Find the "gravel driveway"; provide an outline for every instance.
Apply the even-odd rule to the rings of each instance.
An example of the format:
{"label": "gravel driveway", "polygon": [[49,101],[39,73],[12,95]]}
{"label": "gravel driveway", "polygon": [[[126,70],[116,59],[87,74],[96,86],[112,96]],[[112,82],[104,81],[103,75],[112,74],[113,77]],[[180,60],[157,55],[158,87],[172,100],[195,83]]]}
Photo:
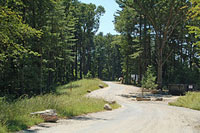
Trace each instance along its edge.
{"label": "gravel driveway", "polygon": [[92,92],[87,96],[92,97],[104,98],[109,101],[114,100],[123,106],[119,109],[115,110],[89,114],[87,115],[76,117],[72,119],[64,120],[59,120],[58,123],[45,123],[35,126],[28,130],[23,132],[54,133],[200,133],[200,111],[193,110],[184,108],[170,106],[169,107],[167,103],[172,100],[176,99],[176,97],[172,97],[164,96],[164,101],[160,102],[141,102],[133,101],[134,97],[140,93],[140,88],[135,87],[131,86],[123,85],[112,82],[106,82],[109,86],[109,87]]}

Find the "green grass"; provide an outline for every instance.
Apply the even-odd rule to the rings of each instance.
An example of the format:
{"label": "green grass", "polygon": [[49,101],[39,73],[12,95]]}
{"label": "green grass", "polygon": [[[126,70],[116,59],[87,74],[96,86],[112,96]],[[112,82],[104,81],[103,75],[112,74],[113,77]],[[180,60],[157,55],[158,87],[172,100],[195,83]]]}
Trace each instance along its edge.
{"label": "green grass", "polygon": [[4,125],[0,124],[0,133],[4,133],[8,132],[7,127]]}
{"label": "green grass", "polygon": [[177,101],[170,103],[168,104],[174,106],[184,107],[196,110],[200,110],[200,92],[190,92],[188,93],[184,96],[181,96],[181,97],[177,99]]}
{"label": "green grass", "polygon": [[[101,84],[105,87],[109,86],[101,81],[102,80],[96,79],[84,79],[82,80],[81,80],[69,83],[69,84],[57,87],[57,89],[56,89],[58,94],[63,94],[74,95],[78,96],[76,95],[83,95],[87,93],[87,90],[91,90],[92,91],[98,89],[99,89],[99,84]],[[69,89],[72,88],[72,91]]]}
{"label": "green grass", "polygon": [[[103,107],[106,102],[102,99],[87,98],[83,95],[87,94],[87,90],[91,90],[92,91],[98,89],[99,89],[99,84],[103,84],[105,87],[108,86],[98,79],[86,79],[78,81],[62,86],[59,87],[55,90],[57,90],[55,94],[48,94],[46,95],[33,97],[29,99],[28,98],[22,99],[17,100],[17,101],[12,103],[8,103],[3,100],[0,100],[0,133],[17,131],[19,130],[26,129],[29,127],[42,122],[44,121],[39,117],[37,116],[31,116],[30,113],[32,112],[44,110],[49,109],[56,109],[57,113],[58,113],[59,117],[64,118],[64,117],[68,118],[70,117],[93,112],[104,111]],[[114,109],[119,107],[118,103],[113,105],[111,105]]]}

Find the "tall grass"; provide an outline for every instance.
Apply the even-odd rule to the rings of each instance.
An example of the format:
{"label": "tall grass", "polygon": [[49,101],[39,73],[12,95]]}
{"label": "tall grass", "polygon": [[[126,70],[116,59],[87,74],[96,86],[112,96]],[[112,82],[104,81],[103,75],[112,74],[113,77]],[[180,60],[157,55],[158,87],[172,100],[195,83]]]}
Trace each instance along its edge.
{"label": "tall grass", "polygon": [[170,105],[184,107],[193,109],[198,110],[200,110],[200,92],[190,92],[188,93],[184,96],[181,97],[177,99],[177,101],[170,103],[168,104]]}
{"label": "tall grass", "polygon": [[[85,79],[83,80],[77,81],[57,88],[56,94],[48,94],[46,95],[33,97],[28,99],[29,98],[20,99],[15,102],[11,103],[9,103],[3,100],[0,100],[0,133],[3,133],[9,131],[15,131],[25,129],[29,127],[30,126],[43,122],[43,120],[38,116],[31,116],[30,113],[32,112],[44,110],[49,109],[56,109],[57,113],[58,113],[59,117],[70,117],[82,114],[86,114],[88,113],[102,111],[105,103],[104,99],[100,99],[88,98],[84,96],[87,92],[87,90],[95,90],[99,88],[99,84],[103,84],[104,86],[108,86],[102,82],[98,79]],[[117,108],[119,106],[117,105],[113,105],[113,107]]]}

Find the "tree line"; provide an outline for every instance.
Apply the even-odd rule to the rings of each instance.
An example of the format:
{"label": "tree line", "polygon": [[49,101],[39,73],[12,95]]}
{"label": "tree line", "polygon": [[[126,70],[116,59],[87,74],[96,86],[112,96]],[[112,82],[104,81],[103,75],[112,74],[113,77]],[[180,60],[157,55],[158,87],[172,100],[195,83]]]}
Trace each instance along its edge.
{"label": "tree line", "polygon": [[105,9],[101,6],[97,6],[93,4],[88,4],[82,3],[76,0],[33,0],[29,1],[23,0],[2,0],[0,3],[0,96],[11,95],[14,97],[18,97],[23,94],[31,95],[48,93],[54,91],[56,86],[67,83],[73,80],[84,78],[92,69],[92,65],[94,45],[94,38],[99,26],[100,17],[105,13]]}
{"label": "tree line", "polygon": [[[105,14],[105,9],[101,6],[97,6],[93,4],[86,4],[76,0],[32,0],[28,1],[24,0],[2,0],[0,3],[0,96],[12,95],[14,97],[18,97],[24,94],[31,95],[29,96],[48,93],[54,91],[56,86],[68,83],[71,81],[86,78],[97,77],[104,80],[116,80],[123,75],[125,84],[129,84],[134,83],[140,85],[143,78],[149,67],[153,71],[160,89],[164,86],[171,83],[182,84],[199,84],[200,79],[199,34],[199,13],[198,8],[199,2],[195,0],[187,1],[189,0],[116,0],[120,8],[116,13],[114,22],[115,29],[120,35],[116,35],[97,33],[99,28],[101,16]],[[133,74],[138,75],[138,82],[133,82],[131,76]]]}
{"label": "tree line", "polygon": [[177,84],[200,84],[200,66],[199,49],[198,45],[193,44],[198,41],[199,37],[196,29],[199,27],[199,21],[197,18],[199,14],[197,9],[199,2],[194,0],[190,1],[186,0],[118,0],[116,1],[121,9],[122,10],[117,11],[115,18],[115,28],[120,34],[117,40],[121,47],[123,55],[123,70],[125,78],[125,83],[131,83],[131,73],[139,75],[139,83],[140,85],[143,76],[147,70],[148,66],[152,66],[155,74],[157,78],[158,88],[162,89],[161,88],[166,85],[174,83]]}

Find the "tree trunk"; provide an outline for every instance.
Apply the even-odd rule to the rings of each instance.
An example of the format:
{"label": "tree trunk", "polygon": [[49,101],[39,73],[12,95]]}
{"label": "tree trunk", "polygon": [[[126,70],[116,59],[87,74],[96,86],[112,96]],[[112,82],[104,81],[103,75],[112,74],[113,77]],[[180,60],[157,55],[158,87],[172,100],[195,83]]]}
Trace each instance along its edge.
{"label": "tree trunk", "polygon": [[[82,69],[83,71],[82,66],[82,57],[80,57],[80,69],[79,67],[80,71],[80,79],[84,78],[82,76]],[[81,53],[82,53],[82,52],[81,51]]]}
{"label": "tree trunk", "polygon": [[163,68],[162,69],[163,64],[163,52],[162,45],[164,42],[161,38],[161,33],[160,36],[157,32],[156,36],[156,40],[157,54],[157,79],[158,89],[162,89],[162,75],[163,73],[162,74]]}
{"label": "tree trunk", "polygon": [[157,71],[157,77],[158,89],[162,89],[162,68],[163,70],[162,66],[162,62],[160,61],[158,61],[158,69],[157,67],[158,71],[157,69],[158,73]]}
{"label": "tree trunk", "polygon": [[146,70],[148,65],[149,65],[148,62],[149,58],[148,60],[148,51],[147,38],[147,19],[145,15],[144,20],[144,36],[143,40],[144,54],[143,58],[144,64],[144,72]]}
{"label": "tree trunk", "polygon": [[129,80],[129,78],[128,74],[129,76],[129,67],[128,63],[129,65],[128,57],[127,55],[126,60],[126,72],[125,83],[128,84],[129,82],[128,78]]}
{"label": "tree trunk", "polygon": [[[151,65],[152,64],[152,60],[151,49],[151,33],[149,33],[148,36],[148,45],[147,43],[148,49],[147,47],[148,51],[148,65]],[[150,25],[149,26],[149,30],[151,30]]]}
{"label": "tree trunk", "polygon": [[[142,78],[142,55],[140,55],[139,60],[139,75],[138,82],[140,85]],[[140,25],[139,23],[140,27],[140,34],[139,39],[140,43],[140,47],[142,47],[142,17],[140,13]]]}
{"label": "tree trunk", "polygon": [[77,52],[78,48],[78,47],[76,43],[75,54],[75,80],[79,79],[78,78],[78,50]]}
{"label": "tree trunk", "polygon": [[161,89],[162,91],[162,82],[163,78],[162,80],[163,76],[163,63],[164,65],[163,60],[163,47],[161,46],[165,45],[162,43],[165,43],[165,40],[162,40],[161,37],[157,40],[159,40],[158,45],[157,43],[158,47],[157,45],[158,49],[158,55],[157,62],[158,66],[157,70],[158,68],[157,77],[158,89]]}

